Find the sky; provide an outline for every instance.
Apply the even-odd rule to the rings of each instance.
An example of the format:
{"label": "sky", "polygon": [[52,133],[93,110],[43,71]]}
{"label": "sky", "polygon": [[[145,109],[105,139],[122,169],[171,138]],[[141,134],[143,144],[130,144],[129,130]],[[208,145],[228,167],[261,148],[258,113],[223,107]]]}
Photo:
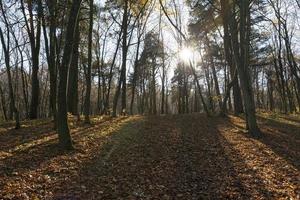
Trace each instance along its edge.
{"label": "sky", "polygon": [[[177,42],[176,38],[178,34],[176,30],[167,19],[163,14],[162,20],[163,24],[163,38],[166,51],[169,55],[171,57],[168,61],[170,67],[168,71],[169,77],[172,77],[176,64],[180,59],[180,51],[187,48],[185,47],[180,48]],[[188,36],[187,26],[189,22],[190,17],[189,12],[189,7],[186,5],[185,0],[166,0],[166,7],[167,11],[173,22],[175,23],[175,19],[173,14],[174,12],[174,1],[176,5],[180,15],[182,23],[182,29],[184,34]],[[292,11],[289,13],[288,11],[293,9],[291,2],[292,0],[282,0],[284,6],[282,6],[282,11],[285,12],[284,7],[287,7],[287,11],[289,18],[296,17],[295,24],[288,24],[294,32],[293,43],[294,48],[297,53],[300,53],[300,36],[300,23],[299,16],[291,16]],[[145,32],[149,31],[153,29],[158,29],[160,11],[159,10],[159,0],[156,0],[156,9],[152,13],[149,18]],[[133,45],[130,50],[128,57],[128,72],[132,71],[132,62],[130,62],[134,56],[136,48]],[[274,31],[270,23],[265,23],[264,27],[258,29],[262,32],[266,32],[271,35]],[[268,12],[270,12],[270,18],[273,19],[274,15],[271,10],[272,9],[267,9]],[[199,53],[195,52],[197,58],[199,61]],[[104,5],[105,0],[101,0],[101,4]],[[114,48],[110,48],[112,50],[110,54],[113,54]],[[135,41],[132,42],[135,43]]]}
{"label": "sky", "polygon": [[[166,52],[170,58],[167,63],[170,67],[168,71],[168,77],[172,77],[174,73],[173,73],[177,62],[180,57],[180,51],[185,48],[179,49],[179,45],[177,42],[176,38],[178,34],[174,27],[170,23],[164,15],[162,17],[162,24],[163,40]],[[188,35],[187,27],[188,23],[189,16],[189,12],[188,8],[183,0],[173,0],[176,4],[178,12],[180,13],[182,22],[182,29],[185,34]],[[148,20],[145,32],[153,30],[158,30],[160,10],[159,9],[160,5],[159,4],[159,0],[155,0],[155,7]],[[136,48],[131,46],[129,54],[127,58],[129,63],[128,62],[129,69],[128,67],[128,72],[132,71],[132,65],[131,58],[134,58]],[[166,5],[167,11],[174,14],[174,4],[169,2],[169,4]],[[115,48],[111,48],[116,41],[112,41],[113,44],[108,45],[110,50],[111,50],[110,55],[114,53]],[[104,5],[105,0],[98,0],[100,5]],[[174,15],[173,17],[171,13],[170,16],[175,23]],[[136,43],[136,39],[133,39],[132,43]],[[111,56],[107,58],[110,59]],[[143,48],[143,46],[140,47]]]}
{"label": "sky", "polygon": [[[177,32],[164,15],[163,15],[162,19],[163,29],[163,38],[166,51],[169,54],[170,58],[167,63],[171,66],[168,72],[169,79],[173,76],[173,72],[176,65],[180,58],[180,51],[187,48],[185,47],[179,48],[176,38]],[[189,13],[189,7],[185,4],[185,0],[166,0],[166,5],[165,7],[170,15],[169,15],[175,23],[174,15],[171,14],[174,13],[174,1],[181,17],[182,25],[182,29],[185,34],[188,35],[187,27],[190,16]],[[290,2],[295,0],[281,0],[285,2],[283,7],[287,6],[287,12],[290,18],[293,17],[296,19],[294,24],[289,24],[290,27],[295,27],[291,29],[294,33],[293,40],[293,45],[296,52],[300,55],[300,21],[299,17],[300,13],[298,11],[298,16],[292,16],[292,12],[288,12],[293,9]],[[149,20],[146,27],[146,32],[153,29],[158,29],[159,17],[160,13],[159,8],[159,0],[155,0],[156,8],[150,16]],[[116,37],[109,40],[106,46],[105,52],[107,61],[112,58],[115,49]],[[132,67],[134,55],[136,50],[136,46],[134,45],[130,47],[128,58],[128,72],[132,71]],[[261,29],[261,31],[266,31],[270,33],[273,31],[272,26],[268,25],[264,27],[265,30]],[[106,0],[95,0],[95,3],[101,6],[104,6]],[[41,63],[45,63],[45,55],[42,49],[41,56]],[[100,26],[104,29],[106,28],[103,23],[100,19],[96,19]],[[24,42],[23,40],[25,37],[19,34],[20,43]],[[4,61],[1,58],[0,64],[1,64],[0,68],[3,68]],[[121,53],[119,50],[118,60],[121,60]],[[3,57],[2,49],[0,44],[0,49],[1,57]],[[133,37],[132,43],[136,43],[136,39]],[[117,24],[112,29],[118,30]],[[13,9],[10,13],[16,13]],[[3,27],[3,23],[0,22],[0,26]],[[274,17],[271,13],[270,18]],[[197,51],[195,55],[198,55]],[[24,33],[26,32],[24,29]],[[26,57],[26,55],[23,56]]]}

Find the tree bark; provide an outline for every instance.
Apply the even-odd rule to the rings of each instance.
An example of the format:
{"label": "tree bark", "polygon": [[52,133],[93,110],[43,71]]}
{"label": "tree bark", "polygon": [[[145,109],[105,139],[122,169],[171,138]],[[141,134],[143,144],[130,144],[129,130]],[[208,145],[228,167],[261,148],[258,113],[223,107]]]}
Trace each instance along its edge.
{"label": "tree bark", "polygon": [[139,70],[139,65],[138,60],[140,45],[141,40],[140,33],[140,32],[137,33],[139,34],[138,37],[137,48],[135,58],[134,68],[132,84],[132,91],[130,107],[130,114],[133,115],[133,107],[135,96],[136,84],[138,80],[137,81]]}
{"label": "tree bark", "polygon": [[59,137],[59,142],[62,148],[67,149],[72,149],[73,147],[71,138],[68,124],[67,111],[67,99],[66,95],[67,91],[67,83],[68,71],[72,55],[73,46],[76,26],[79,12],[82,0],[73,0],[72,6],[68,18],[68,23],[65,36],[65,43],[64,47],[62,60],[61,65],[59,68],[59,74],[58,97],[58,106],[57,125],[57,129]]}
{"label": "tree bark", "polygon": [[89,21],[89,25],[88,44],[88,64],[86,76],[86,91],[84,105],[84,115],[85,117],[84,122],[88,124],[90,123],[90,105],[91,87],[91,77],[92,59],[92,40],[93,22],[93,0],[90,0],[90,6]]}
{"label": "tree bark", "polygon": [[125,0],[124,3],[124,9],[122,24],[122,28],[121,26],[122,32],[122,64],[119,82],[118,84],[114,98],[112,116],[115,117],[116,117],[117,110],[117,106],[119,97],[121,90],[121,86],[122,88],[122,106],[121,108],[122,112],[127,111],[123,109],[126,109],[126,64],[127,58],[126,60],[127,54],[127,30],[128,26],[127,22],[128,18],[128,0]]}
{"label": "tree bark", "polygon": [[7,36],[6,41],[5,41],[3,32],[1,26],[0,29],[0,36],[2,47],[2,49],[4,53],[4,55],[6,70],[8,80],[9,94],[10,100],[10,104],[12,111],[14,115],[15,121],[15,129],[17,129],[21,128],[19,114],[19,112],[16,106],[12,80],[11,74],[10,57],[10,32],[9,28],[10,26],[8,21],[4,12],[2,1],[3,0],[0,0],[0,3],[1,11],[3,14],[3,19],[4,17],[5,24],[7,31]]}
{"label": "tree bark", "polygon": [[230,12],[229,11],[230,7],[229,6],[226,2],[225,0],[221,0],[221,9],[222,21],[224,29],[224,34],[223,38],[224,44],[224,49],[225,57],[226,61],[229,66],[231,79],[235,81],[232,83],[233,93],[234,103],[233,101],[234,109],[234,114],[237,115],[241,113],[243,113],[243,106],[242,102],[241,93],[238,80],[238,76],[236,79],[235,76],[236,64],[233,57],[232,53],[231,37],[229,27],[230,15],[229,17]]}
{"label": "tree bark", "polygon": [[56,129],[57,120],[56,116],[57,112],[57,105],[56,107],[57,99],[57,75],[56,54],[56,44],[57,40],[56,35],[56,8],[57,4],[56,0],[49,0],[47,3],[48,8],[49,12],[49,24],[50,28],[49,33],[49,41],[48,39],[48,35],[46,29],[46,24],[44,16],[43,17],[43,28],[46,51],[48,64],[48,68],[50,77],[50,93],[49,97],[50,103],[50,111],[53,118],[54,124],[54,129]]}
{"label": "tree bark", "polygon": [[73,53],[71,63],[69,70],[68,83],[68,94],[67,98],[68,104],[68,112],[75,116],[79,116],[78,107],[78,99],[79,101],[78,92],[78,86],[79,60],[79,46],[80,36],[79,25],[79,21],[77,21],[77,24],[75,32],[75,39],[73,49]]}
{"label": "tree bark", "polygon": [[109,102],[110,98],[111,85],[113,77],[113,71],[115,64],[116,59],[119,47],[121,40],[122,30],[120,30],[120,33],[118,35],[117,45],[115,50],[112,62],[110,68],[108,84],[108,87],[105,100],[104,107],[104,112],[107,112],[109,108],[110,100]]}
{"label": "tree bark", "polygon": [[35,27],[34,22],[33,8],[32,1],[27,1],[28,7],[29,19],[27,19],[27,17],[24,4],[24,0],[21,0],[21,7],[24,19],[25,19],[25,24],[27,32],[29,36],[30,45],[31,49],[32,73],[31,82],[31,93],[30,114],[30,119],[35,119],[38,117],[39,95],[39,81],[38,77],[39,67],[39,61],[41,30],[41,25],[43,10],[42,4],[41,0],[38,0],[37,3],[38,7],[37,8],[37,14],[38,12],[36,19],[37,23]]}
{"label": "tree bark", "polygon": [[128,48],[127,43],[127,38],[128,20],[128,0],[123,1],[125,5],[124,9],[123,26],[122,52],[122,67],[121,72],[122,90],[122,101],[121,108],[122,112],[126,112],[126,101],[127,97],[126,92],[127,92],[126,75],[127,55]]}
{"label": "tree bark", "polygon": [[3,90],[0,82],[0,94],[1,102],[2,110],[5,122],[6,121],[8,121],[7,113],[6,108],[6,102]]}
{"label": "tree bark", "polygon": [[[232,40],[232,42],[234,53],[235,61],[237,64],[237,70],[239,75],[246,113],[246,124],[248,128],[249,133],[253,136],[257,137],[261,135],[261,133],[258,127],[256,119],[254,99],[251,82],[251,79],[249,71],[249,54],[250,38],[249,40],[250,34],[250,5],[249,0],[245,0],[240,6],[240,15],[239,24],[237,24],[237,19],[234,17],[230,20]],[[229,15],[233,16],[234,11]],[[227,10],[230,11],[230,9]]]}

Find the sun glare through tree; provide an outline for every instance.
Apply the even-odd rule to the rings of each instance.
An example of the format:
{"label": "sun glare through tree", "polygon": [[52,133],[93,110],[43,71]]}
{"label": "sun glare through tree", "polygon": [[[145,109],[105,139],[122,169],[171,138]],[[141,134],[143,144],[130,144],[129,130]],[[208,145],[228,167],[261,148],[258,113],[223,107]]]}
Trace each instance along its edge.
{"label": "sun glare through tree", "polygon": [[180,59],[187,63],[193,60],[194,56],[194,53],[192,49],[188,47],[185,47],[181,50],[180,51],[179,56],[180,54]]}

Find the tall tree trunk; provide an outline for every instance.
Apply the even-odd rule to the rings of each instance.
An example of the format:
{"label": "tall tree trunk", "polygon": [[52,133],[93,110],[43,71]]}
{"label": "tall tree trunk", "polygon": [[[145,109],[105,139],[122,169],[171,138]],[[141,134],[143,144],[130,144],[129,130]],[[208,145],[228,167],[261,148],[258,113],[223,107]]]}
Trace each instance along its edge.
{"label": "tall tree trunk", "polygon": [[126,110],[123,109],[126,109],[126,64],[127,58],[126,60],[127,54],[127,30],[128,26],[127,22],[128,18],[128,12],[127,14],[128,8],[128,0],[125,0],[124,3],[124,9],[122,24],[121,28],[122,30],[122,64],[119,82],[118,84],[114,98],[113,107],[112,116],[116,117],[117,107],[118,101],[121,90],[121,86],[122,88],[122,112]]}
{"label": "tall tree trunk", "polygon": [[283,109],[284,113],[287,113],[287,104],[285,92],[285,85],[284,81],[285,82],[283,78],[284,78],[282,73],[278,66],[277,62],[277,58],[274,58],[274,65],[276,77],[277,82],[278,86],[278,90],[280,95],[281,100],[280,107],[281,112]]}
{"label": "tall tree trunk", "polygon": [[224,30],[224,34],[223,38],[224,44],[224,48],[225,58],[229,66],[231,79],[235,81],[232,83],[233,93],[234,103],[233,101],[234,107],[234,114],[238,115],[239,114],[243,112],[243,106],[242,102],[241,93],[239,85],[238,78],[235,78],[236,63],[235,62],[232,53],[231,37],[229,28],[230,14],[229,10],[230,8],[226,0],[221,0],[221,11],[222,19]]}
{"label": "tall tree trunk", "polygon": [[250,38],[249,40],[250,34],[250,5],[249,0],[245,0],[240,6],[240,13],[239,26],[235,18],[231,19],[231,28],[232,42],[234,51],[234,55],[237,65],[237,69],[240,79],[241,87],[245,106],[246,114],[246,123],[250,134],[256,137],[262,135],[258,127],[256,119],[254,99],[251,82],[251,79],[249,71],[249,54]]}
{"label": "tall tree trunk", "polygon": [[57,125],[57,129],[59,137],[59,142],[62,148],[69,149],[73,148],[72,142],[69,130],[67,114],[67,96],[66,98],[67,90],[67,85],[68,71],[72,55],[73,45],[75,37],[75,31],[77,23],[78,17],[79,12],[82,0],[73,0],[72,6],[68,18],[68,22],[65,37],[65,42],[62,60],[61,65],[59,68],[59,74],[58,97],[58,106]]}
{"label": "tall tree trunk", "polygon": [[273,96],[274,90],[274,83],[272,79],[272,73],[271,71],[267,71],[266,73],[267,81],[267,91],[269,106],[269,110],[272,111],[274,110],[274,94]]}
{"label": "tall tree trunk", "polygon": [[50,22],[49,27],[50,25],[49,36],[49,41],[48,38],[46,28],[46,24],[44,15],[42,16],[43,22],[43,29],[45,44],[46,51],[48,64],[48,68],[50,77],[50,93],[49,97],[50,103],[50,111],[53,118],[54,124],[54,129],[56,129],[57,119],[56,120],[57,108],[56,104],[57,102],[57,93],[56,95],[57,89],[57,75],[56,54],[56,44],[57,40],[56,35],[56,8],[57,4],[56,0],[48,0],[47,4],[49,11],[50,18]]}
{"label": "tall tree trunk", "polygon": [[222,105],[222,107],[220,111],[220,116],[225,116],[226,114],[225,115],[226,109],[226,103],[227,101],[230,97],[230,91],[232,87],[233,87],[236,82],[236,81],[238,78],[237,74],[237,70],[235,70],[232,81],[227,85],[227,89],[225,93],[224,99]]}
{"label": "tall tree trunk", "polygon": [[113,101],[113,103],[112,116],[115,117],[117,116],[117,107],[120,93],[121,89],[122,81],[122,74],[121,72],[119,79],[116,90]]}
{"label": "tall tree trunk", "polygon": [[165,108],[164,110],[165,106],[165,78],[166,80],[165,73],[166,73],[165,70],[165,59],[163,55],[162,73],[162,78],[161,93],[161,114],[164,114],[165,112]]}
{"label": "tall tree trunk", "polygon": [[[9,56],[10,58],[9,51],[9,46],[6,46],[5,43],[5,39],[4,39],[2,30],[0,27],[0,34],[2,46],[4,52],[5,60],[6,70],[8,81],[9,92],[10,102],[10,106],[12,111],[14,115],[15,121],[15,128],[18,129],[21,127],[20,124],[19,114],[18,110],[16,106],[14,94],[11,73],[10,61]],[[7,41],[9,42],[9,37]],[[2,5],[2,2],[1,3]]]}
{"label": "tall tree trunk", "polygon": [[294,55],[291,48],[291,44],[289,32],[287,27],[287,23],[286,20],[283,24],[282,22],[284,34],[284,38],[286,50],[288,64],[291,70],[292,75],[294,76],[294,80],[295,80],[298,92],[300,92],[300,78],[299,71],[300,71],[295,60]]}
{"label": "tall tree trunk", "polygon": [[192,71],[194,78],[195,83],[196,81],[197,90],[198,88],[198,93],[200,97],[200,99],[202,103],[204,110],[207,116],[210,116],[210,112],[205,102],[202,92],[200,84],[195,70],[192,65],[191,60],[189,64]]}
{"label": "tall tree trunk", "polygon": [[56,129],[57,125],[57,115],[56,117],[57,111],[57,105],[56,107],[57,101],[57,74],[56,55],[56,44],[57,40],[56,35],[56,7],[57,3],[56,0],[50,0],[49,3],[49,9],[51,17],[50,20],[50,47],[49,57],[50,61],[49,65],[50,81],[50,105],[52,114],[54,121],[54,126]]}
{"label": "tall tree trunk", "polygon": [[120,30],[118,37],[117,43],[113,58],[110,68],[108,84],[108,87],[105,100],[104,107],[104,112],[108,112],[107,111],[109,107],[110,101],[109,103],[110,97],[111,85],[113,77],[113,71],[117,55],[119,47],[121,40],[122,30]]}
{"label": "tall tree trunk", "polygon": [[210,42],[207,35],[205,36],[206,38],[206,45],[208,46],[209,52],[209,61],[211,66],[213,79],[215,88],[215,90],[217,97],[217,99],[219,106],[220,111],[222,108],[222,99],[220,91],[218,79],[217,74],[215,67],[213,55],[212,54],[212,50],[209,43],[210,43]]}
{"label": "tall tree trunk", "polygon": [[151,113],[152,114],[156,115],[157,114],[156,103],[156,86],[155,71],[155,67],[157,66],[153,65],[152,68],[151,84],[151,97],[149,97],[153,100],[151,100],[152,104],[152,108]]}
{"label": "tall tree trunk", "polygon": [[126,73],[127,55],[128,48],[127,44],[128,20],[128,0],[124,0],[124,4],[125,4],[124,8],[123,21],[123,32],[122,51],[122,67],[121,72],[122,90],[122,97],[121,108],[122,112],[126,112],[126,101],[127,97],[126,93],[127,88],[126,79]]}
{"label": "tall tree trunk", "polygon": [[25,47],[24,45],[22,50],[21,48],[15,34],[13,32],[12,34],[13,36],[18,50],[20,55],[21,60],[20,63],[21,78],[22,84],[22,91],[24,100],[24,104],[26,116],[27,119],[29,116],[29,111],[28,94],[28,90],[26,77],[26,73],[24,69],[24,61],[23,52]]}
{"label": "tall tree trunk", "polygon": [[211,65],[213,77],[215,88],[216,93],[219,106],[220,111],[222,107],[222,99],[219,87],[219,84],[216,71],[213,61],[213,60],[212,58]]}
{"label": "tall tree trunk", "polygon": [[0,29],[0,40],[1,38],[2,49],[4,53],[4,55],[6,70],[8,80],[9,94],[10,100],[10,104],[12,111],[14,115],[15,121],[15,129],[17,129],[21,128],[19,116],[19,112],[16,106],[15,98],[13,88],[12,78],[11,75],[10,56],[10,31],[9,29],[10,25],[7,20],[3,7],[2,0],[0,0],[0,3],[1,11],[3,14],[4,21],[7,32],[7,37],[5,42],[5,40],[3,32],[1,26]]}
{"label": "tall tree trunk", "polygon": [[0,82],[0,94],[1,102],[2,110],[5,122],[6,121],[8,121],[7,113],[6,108],[6,102],[3,90]]}
{"label": "tall tree trunk", "polygon": [[84,109],[85,123],[90,123],[90,116],[89,118],[90,112],[90,104],[91,86],[91,77],[92,59],[92,40],[93,22],[93,0],[90,0],[90,8],[89,21],[89,25],[88,44],[88,64],[86,76],[86,91],[85,100],[84,105],[85,103]]}
{"label": "tall tree trunk", "polygon": [[[132,92],[130,106],[130,113],[132,116],[133,112],[133,107],[135,96],[136,84],[138,80],[137,81],[139,70],[139,66],[138,59],[140,46],[141,38],[139,34],[138,37],[137,48],[135,57],[134,68],[132,84]],[[141,32],[137,33],[140,34],[140,33]]]}
{"label": "tall tree trunk", "polygon": [[28,7],[29,19],[27,19],[27,15],[25,10],[24,1],[25,0],[21,0],[21,7],[23,15],[24,16],[26,29],[29,36],[31,51],[32,76],[31,81],[31,93],[30,114],[30,119],[35,119],[38,117],[39,95],[39,81],[38,77],[39,67],[39,61],[41,30],[41,25],[42,21],[43,9],[41,0],[38,0],[37,3],[38,7],[37,8],[36,27],[34,24],[33,5],[33,1],[27,1]]}
{"label": "tall tree trunk", "polygon": [[[234,114],[237,115],[238,115],[244,112],[243,106],[243,102],[242,98],[241,89],[239,83],[238,78],[237,78],[234,83],[233,86],[233,96]],[[234,73],[231,73],[231,77],[234,77]]]}
{"label": "tall tree trunk", "polygon": [[214,112],[214,108],[213,99],[211,91],[211,86],[210,79],[209,70],[207,69],[206,68],[205,73],[206,80],[208,91],[208,101],[209,111],[210,109],[213,113]]}
{"label": "tall tree trunk", "polygon": [[286,84],[284,76],[284,72],[282,60],[282,41],[281,32],[281,28],[279,28],[278,38],[279,42],[278,55],[278,60],[277,58],[279,69],[279,74],[281,83],[282,91],[282,96],[284,113],[287,113],[288,111],[288,107],[286,91]]}
{"label": "tall tree trunk", "polygon": [[162,80],[161,87],[161,114],[164,114],[165,112],[165,81],[166,75],[165,69],[166,71],[165,60],[164,43],[164,35],[162,29],[162,11],[160,8],[159,28],[159,30],[162,43],[163,47],[162,45],[162,75],[161,82]]}
{"label": "tall tree trunk", "polygon": [[168,99],[168,93],[167,84],[166,87],[166,93],[165,106],[165,114],[168,114],[169,112]]}
{"label": "tall tree trunk", "polygon": [[78,99],[79,101],[78,92],[78,83],[79,63],[79,46],[80,36],[79,25],[79,21],[77,21],[77,24],[75,32],[75,40],[73,46],[73,51],[71,63],[69,70],[68,83],[68,94],[67,98],[68,106],[68,111],[73,115],[75,116],[79,116],[78,107]]}

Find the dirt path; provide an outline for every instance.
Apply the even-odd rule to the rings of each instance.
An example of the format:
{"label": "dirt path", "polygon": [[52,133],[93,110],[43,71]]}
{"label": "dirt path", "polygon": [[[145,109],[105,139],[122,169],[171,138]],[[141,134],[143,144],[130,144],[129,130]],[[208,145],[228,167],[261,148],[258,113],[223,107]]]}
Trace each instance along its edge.
{"label": "dirt path", "polygon": [[[18,168],[5,176],[6,181],[1,188],[8,191],[9,184],[18,186],[18,179],[23,180],[22,185],[31,189],[19,189],[31,199],[35,196],[42,199],[46,198],[53,199],[295,199],[299,198],[300,175],[299,170],[300,126],[293,124],[290,131],[285,132],[273,122],[261,119],[265,135],[261,140],[252,139],[242,131],[242,119],[232,117],[228,119],[210,118],[200,115],[173,115],[175,116],[145,117],[133,117],[118,119],[112,121],[96,122],[94,126],[88,129],[83,129],[81,134],[76,133],[75,142],[78,150],[67,154],[50,156],[45,160],[33,163],[40,164],[31,170]],[[36,177],[29,179],[30,175],[39,177],[43,180],[38,181]],[[23,176],[13,175],[17,172]]]}

